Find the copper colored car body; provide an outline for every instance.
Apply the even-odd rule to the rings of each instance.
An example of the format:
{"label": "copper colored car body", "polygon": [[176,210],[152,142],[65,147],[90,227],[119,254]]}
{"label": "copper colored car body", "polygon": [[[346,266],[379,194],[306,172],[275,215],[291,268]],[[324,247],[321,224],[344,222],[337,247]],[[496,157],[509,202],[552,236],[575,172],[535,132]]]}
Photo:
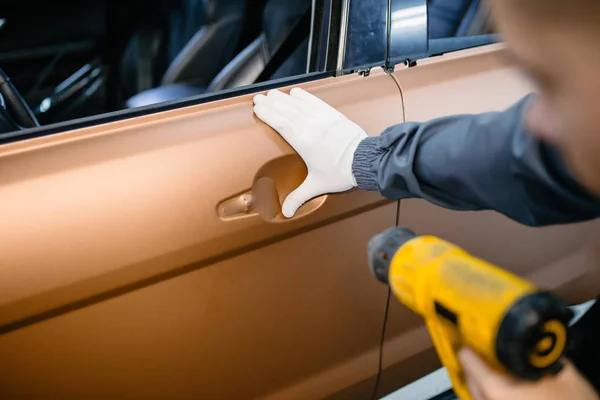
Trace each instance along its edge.
{"label": "copper colored car body", "polygon": [[[577,254],[597,222],[539,229],[525,228],[494,212],[463,213],[441,209],[418,199],[391,203],[376,194],[356,191],[314,199],[289,221],[280,216],[280,202],[306,175],[304,164],[280,136],[253,116],[251,94],[0,146],[0,217],[3,232],[0,244],[0,398],[42,398],[347,399],[369,399],[377,380],[381,338],[388,289],[371,277],[366,264],[365,245],[371,236],[397,223],[419,232],[440,235],[479,256],[513,270],[578,302],[596,293],[587,283],[594,272],[583,263],[563,269],[553,262]],[[444,115],[505,109],[532,89],[504,58],[502,45],[492,45],[425,60],[412,68],[399,68],[392,76],[377,70],[367,77],[355,75],[319,80],[300,85],[337,108],[373,135],[405,119],[421,121]],[[392,300],[387,318],[378,396],[384,395],[440,367],[421,319]]]}

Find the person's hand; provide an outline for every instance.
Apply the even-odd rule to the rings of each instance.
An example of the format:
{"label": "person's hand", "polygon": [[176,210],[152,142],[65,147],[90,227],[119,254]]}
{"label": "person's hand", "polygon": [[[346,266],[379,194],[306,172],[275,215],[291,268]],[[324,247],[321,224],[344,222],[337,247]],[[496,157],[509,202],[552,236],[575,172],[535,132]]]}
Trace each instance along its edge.
{"label": "person's hand", "polygon": [[479,357],[472,351],[468,349],[462,349],[459,355],[473,400],[559,400],[599,400],[598,396],[592,387],[579,373],[572,364],[566,361],[563,369],[557,376],[544,378],[536,382],[527,382],[495,372]]}
{"label": "person's hand", "polygon": [[328,193],[335,193],[349,190],[357,185],[352,172],[352,165],[355,152],[359,144],[367,135],[361,128],[322,100],[299,88],[293,88],[289,96],[277,90],[270,90],[267,95],[258,95],[254,97],[254,111],[257,117],[272,127],[289,143],[305,162],[308,172],[307,180],[286,198],[283,205],[283,215],[288,218],[292,217],[300,206],[312,198]]}

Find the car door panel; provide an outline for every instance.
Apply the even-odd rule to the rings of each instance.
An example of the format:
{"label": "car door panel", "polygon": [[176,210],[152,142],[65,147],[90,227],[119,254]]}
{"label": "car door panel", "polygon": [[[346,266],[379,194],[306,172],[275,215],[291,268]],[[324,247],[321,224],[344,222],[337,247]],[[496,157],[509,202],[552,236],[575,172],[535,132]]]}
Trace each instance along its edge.
{"label": "car door panel", "polygon": [[[375,374],[385,299],[380,287],[371,285],[361,248],[354,252],[345,250],[350,235],[352,243],[365,243],[371,234],[357,229],[354,223],[382,228],[388,225],[393,210],[373,210],[310,232],[271,245],[267,260],[262,249],[242,254],[177,277],[4,335],[0,341],[0,353],[5,374],[0,391],[4,398],[35,397],[64,398],[68,393],[79,399],[97,395],[106,397],[239,399],[246,398],[320,398]],[[301,244],[312,239],[322,244],[311,250],[315,258],[310,265],[295,253],[310,251]],[[346,398],[366,398],[373,387],[373,382]],[[329,260],[326,265],[318,259]]]}
{"label": "car door panel", "polygon": [[[463,247],[475,255],[510,269],[566,296],[574,298],[581,295],[583,277],[590,272],[583,266],[574,265],[560,272],[550,264],[579,250],[598,226],[598,221],[571,225],[542,228],[525,227],[495,212],[462,212],[443,209],[422,200],[401,200],[399,225],[419,233],[436,235]],[[503,110],[532,91],[532,87],[502,53],[505,45],[499,44],[422,60],[416,67],[399,69],[394,75],[402,90],[407,121],[423,121],[447,115]],[[439,364],[423,322],[394,299],[389,308],[383,355],[383,370],[379,394],[384,395],[438,368]],[[598,293],[587,287],[588,296],[594,296]]]}
{"label": "car door panel", "polygon": [[[387,290],[369,275],[364,248],[370,236],[394,224],[398,206],[375,194],[358,191],[316,199],[302,209],[299,217],[283,221],[272,210],[307,175],[302,161],[276,133],[253,117],[250,94],[239,97],[115,122],[10,144],[0,148],[0,196],[3,237],[0,246],[0,393],[3,398],[41,397],[58,398],[88,396],[162,398],[365,398],[374,388]],[[351,76],[321,80],[301,85],[334,105],[373,135],[402,120],[402,100],[396,83],[381,71],[367,77]]]}

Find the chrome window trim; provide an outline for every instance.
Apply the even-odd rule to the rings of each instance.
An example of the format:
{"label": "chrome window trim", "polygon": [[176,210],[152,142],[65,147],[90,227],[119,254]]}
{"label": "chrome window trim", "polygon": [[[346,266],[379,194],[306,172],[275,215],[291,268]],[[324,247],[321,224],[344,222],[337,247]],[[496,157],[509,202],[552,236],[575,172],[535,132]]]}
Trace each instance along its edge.
{"label": "chrome window trim", "polygon": [[340,32],[340,36],[338,48],[336,75],[340,75],[343,74],[346,51],[348,30],[349,14],[350,0],[343,0],[342,5],[341,11]]}
{"label": "chrome window trim", "polygon": [[310,67],[312,59],[312,48],[314,39],[315,27],[315,18],[316,14],[315,10],[316,6],[316,0],[312,0],[311,11],[311,25],[309,37],[308,54],[306,66],[306,73],[310,73]]}

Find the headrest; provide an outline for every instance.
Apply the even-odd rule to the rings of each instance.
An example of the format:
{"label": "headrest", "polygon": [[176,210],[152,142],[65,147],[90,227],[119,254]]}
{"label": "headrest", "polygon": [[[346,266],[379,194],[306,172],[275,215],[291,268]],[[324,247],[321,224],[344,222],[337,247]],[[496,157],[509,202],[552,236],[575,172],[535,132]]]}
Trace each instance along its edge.
{"label": "headrest", "polygon": [[299,20],[312,6],[312,0],[268,0],[266,4],[263,16],[263,28],[266,38],[267,45],[270,53],[276,50]]}
{"label": "headrest", "polygon": [[243,14],[247,5],[251,7],[252,0],[203,0],[203,6],[207,23],[211,23],[228,16],[228,15]]}

